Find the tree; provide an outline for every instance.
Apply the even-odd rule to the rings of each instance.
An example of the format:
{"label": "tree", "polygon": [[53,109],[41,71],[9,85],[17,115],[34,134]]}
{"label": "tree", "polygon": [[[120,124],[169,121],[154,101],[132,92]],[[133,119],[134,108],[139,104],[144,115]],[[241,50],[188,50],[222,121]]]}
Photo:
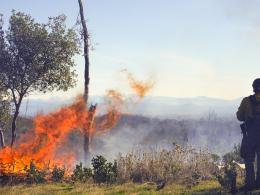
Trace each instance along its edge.
{"label": "tree", "polygon": [[0,144],[3,149],[5,146],[5,142],[4,135],[3,131],[7,130],[7,128],[8,128],[11,116],[11,106],[10,97],[7,91],[1,87],[0,88]]}
{"label": "tree", "polygon": [[49,18],[49,20],[46,24],[38,23],[29,15],[19,12],[13,11],[9,21],[9,28],[5,32],[3,29],[3,22],[0,23],[0,81],[9,92],[10,92],[14,106],[14,112],[12,120],[12,134],[11,147],[14,143],[16,138],[16,121],[23,98],[31,92],[42,92],[44,93],[48,91],[59,90],[65,91],[74,86],[76,76],[74,68],[75,64],[72,57],[77,53],[79,53],[79,45],[76,32],[72,29],[67,29],[65,24],[66,16],[62,15],[57,17]]}
{"label": "tree", "polygon": [[[90,82],[89,73],[89,36],[85,18],[84,15],[83,5],[81,0],[78,0],[79,5],[81,22],[82,28],[82,33],[84,44],[84,52],[85,66],[84,79],[85,77],[84,88],[84,92],[83,97],[86,105],[88,105],[89,87],[89,80]],[[89,115],[88,118],[88,125],[84,130],[84,143],[83,147],[84,155],[84,160],[86,164],[90,156],[90,147],[91,137],[88,130],[91,128],[94,116],[97,106],[98,105],[91,105],[89,109],[88,110]]]}

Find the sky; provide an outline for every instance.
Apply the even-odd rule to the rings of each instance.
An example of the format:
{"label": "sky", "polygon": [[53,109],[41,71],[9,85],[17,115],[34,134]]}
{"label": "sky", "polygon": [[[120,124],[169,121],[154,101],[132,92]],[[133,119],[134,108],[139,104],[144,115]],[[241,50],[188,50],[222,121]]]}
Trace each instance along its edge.
{"label": "sky", "polygon": [[[127,82],[121,70],[125,69],[134,74],[138,80],[151,80],[156,83],[149,96],[185,97],[204,96],[227,99],[233,99],[251,94],[252,90],[251,84],[255,78],[259,77],[260,67],[260,14],[259,9],[260,1],[256,0],[159,0],[83,0],[87,22],[94,50],[90,54],[91,65],[90,70],[90,95],[102,95],[111,88],[130,93],[127,87]],[[77,0],[0,0],[0,11],[4,16],[6,26],[12,9],[30,14],[38,22],[47,22],[48,17],[63,14],[67,15],[67,24],[69,28],[75,25],[79,12]],[[49,93],[44,95],[34,94],[30,97],[45,98],[55,96],[66,98],[73,97],[83,91],[83,81],[84,63],[82,55],[75,56],[76,68],[78,75],[77,87],[67,92]]]}

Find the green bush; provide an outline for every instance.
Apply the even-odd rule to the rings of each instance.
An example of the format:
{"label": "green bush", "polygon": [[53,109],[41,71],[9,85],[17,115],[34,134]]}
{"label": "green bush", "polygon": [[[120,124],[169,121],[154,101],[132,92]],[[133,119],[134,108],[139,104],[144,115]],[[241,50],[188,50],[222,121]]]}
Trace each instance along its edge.
{"label": "green bush", "polygon": [[64,168],[60,168],[56,166],[55,166],[52,172],[52,181],[57,182],[61,182],[63,179],[65,174],[65,170]]}
{"label": "green bush", "polygon": [[83,165],[81,162],[78,166],[77,164],[76,167],[73,172],[72,176],[72,180],[75,181],[85,182],[93,177],[92,171],[91,168],[89,168],[83,167]]}
{"label": "green bush", "polygon": [[117,176],[117,163],[115,160],[114,163],[108,162],[107,161],[103,156],[97,156],[92,159],[93,173],[93,178],[96,183],[112,183],[116,182]]}
{"label": "green bush", "polygon": [[227,190],[231,190],[229,191],[234,192],[236,191],[236,181],[237,173],[236,168],[234,163],[227,163],[229,164],[225,164],[224,170],[224,174],[222,175],[217,175],[217,177],[218,181],[223,188]]}
{"label": "green bush", "polygon": [[32,184],[37,183],[35,184],[43,183],[47,180],[45,179],[46,173],[46,171],[42,170],[38,170],[36,166],[32,160],[30,163],[30,166],[28,170],[27,171],[27,175],[26,180],[28,184]]}

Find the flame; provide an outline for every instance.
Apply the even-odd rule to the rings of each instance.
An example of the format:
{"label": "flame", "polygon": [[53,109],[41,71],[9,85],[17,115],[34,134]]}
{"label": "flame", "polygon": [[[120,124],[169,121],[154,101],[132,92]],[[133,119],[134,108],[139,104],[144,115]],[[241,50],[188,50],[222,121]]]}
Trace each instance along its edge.
{"label": "flame", "polygon": [[106,96],[107,103],[105,104],[107,112],[97,123],[96,121],[96,133],[99,135],[106,132],[116,126],[116,125],[120,118],[121,114],[121,110],[123,106],[124,102],[124,98],[122,94],[120,92],[113,90],[108,90]]}
{"label": "flame", "polygon": [[[123,106],[124,108],[125,98],[120,92],[113,90],[108,90],[106,97],[106,113],[102,116],[96,117],[96,105],[92,105],[88,110],[82,97],[83,96],[78,97],[71,105],[65,106],[54,112],[44,115],[39,115],[34,118],[34,128],[21,135],[14,148],[6,147],[0,151],[0,172],[9,174],[16,173],[25,173],[26,169],[29,167],[31,162],[33,161],[37,168],[42,170],[45,169],[53,169],[55,166],[62,167],[66,166],[69,171],[78,159],[78,153],[74,151],[68,151],[68,149],[64,149],[69,134],[78,129],[83,134],[87,134],[91,137],[105,133],[110,129],[114,128],[120,119]],[[130,83],[130,85],[136,94],[141,98],[154,86],[148,82],[139,82],[134,79],[133,75],[129,73],[128,76]]]}
{"label": "flame", "polygon": [[68,134],[77,129],[82,129],[86,125],[88,114],[83,98],[77,98],[75,102],[71,105],[60,109],[56,112],[45,115],[40,115],[35,117],[34,122],[35,128],[22,135],[17,144],[14,148],[7,147],[0,151],[0,159],[1,165],[0,170],[7,173],[18,172],[23,172],[30,164],[33,160],[38,169],[53,168],[55,165],[58,166],[66,165],[71,167],[76,159],[76,154],[71,152],[59,150],[65,142]]}
{"label": "flame", "polygon": [[144,98],[147,93],[154,87],[154,82],[150,80],[146,81],[140,81],[135,78],[132,73],[129,72],[125,69],[123,69],[122,72],[126,73],[128,78],[129,83],[131,88],[136,94],[140,98]]}

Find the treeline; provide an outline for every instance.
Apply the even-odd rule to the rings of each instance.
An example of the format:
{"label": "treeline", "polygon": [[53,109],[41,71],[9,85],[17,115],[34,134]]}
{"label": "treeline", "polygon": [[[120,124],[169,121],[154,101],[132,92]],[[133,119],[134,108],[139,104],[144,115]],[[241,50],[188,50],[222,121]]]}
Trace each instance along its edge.
{"label": "treeline", "polygon": [[[113,155],[115,155],[119,152],[127,152],[137,145],[141,147],[162,147],[164,148],[171,147],[172,141],[182,146],[192,146],[198,149],[208,149],[211,153],[215,153],[219,155],[223,155],[233,149],[233,146],[241,141],[241,131],[238,122],[231,118],[220,118],[216,117],[212,118],[190,119],[185,120],[165,119],[152,118],[143,116],[139,116],[123,115],[116,127],[103,136],[94,138],[93,142],[93,146],[99,153],[111,155],[113,153],[108,150],[114,149]],[[120,144],[120,148],[116,147]]]}

